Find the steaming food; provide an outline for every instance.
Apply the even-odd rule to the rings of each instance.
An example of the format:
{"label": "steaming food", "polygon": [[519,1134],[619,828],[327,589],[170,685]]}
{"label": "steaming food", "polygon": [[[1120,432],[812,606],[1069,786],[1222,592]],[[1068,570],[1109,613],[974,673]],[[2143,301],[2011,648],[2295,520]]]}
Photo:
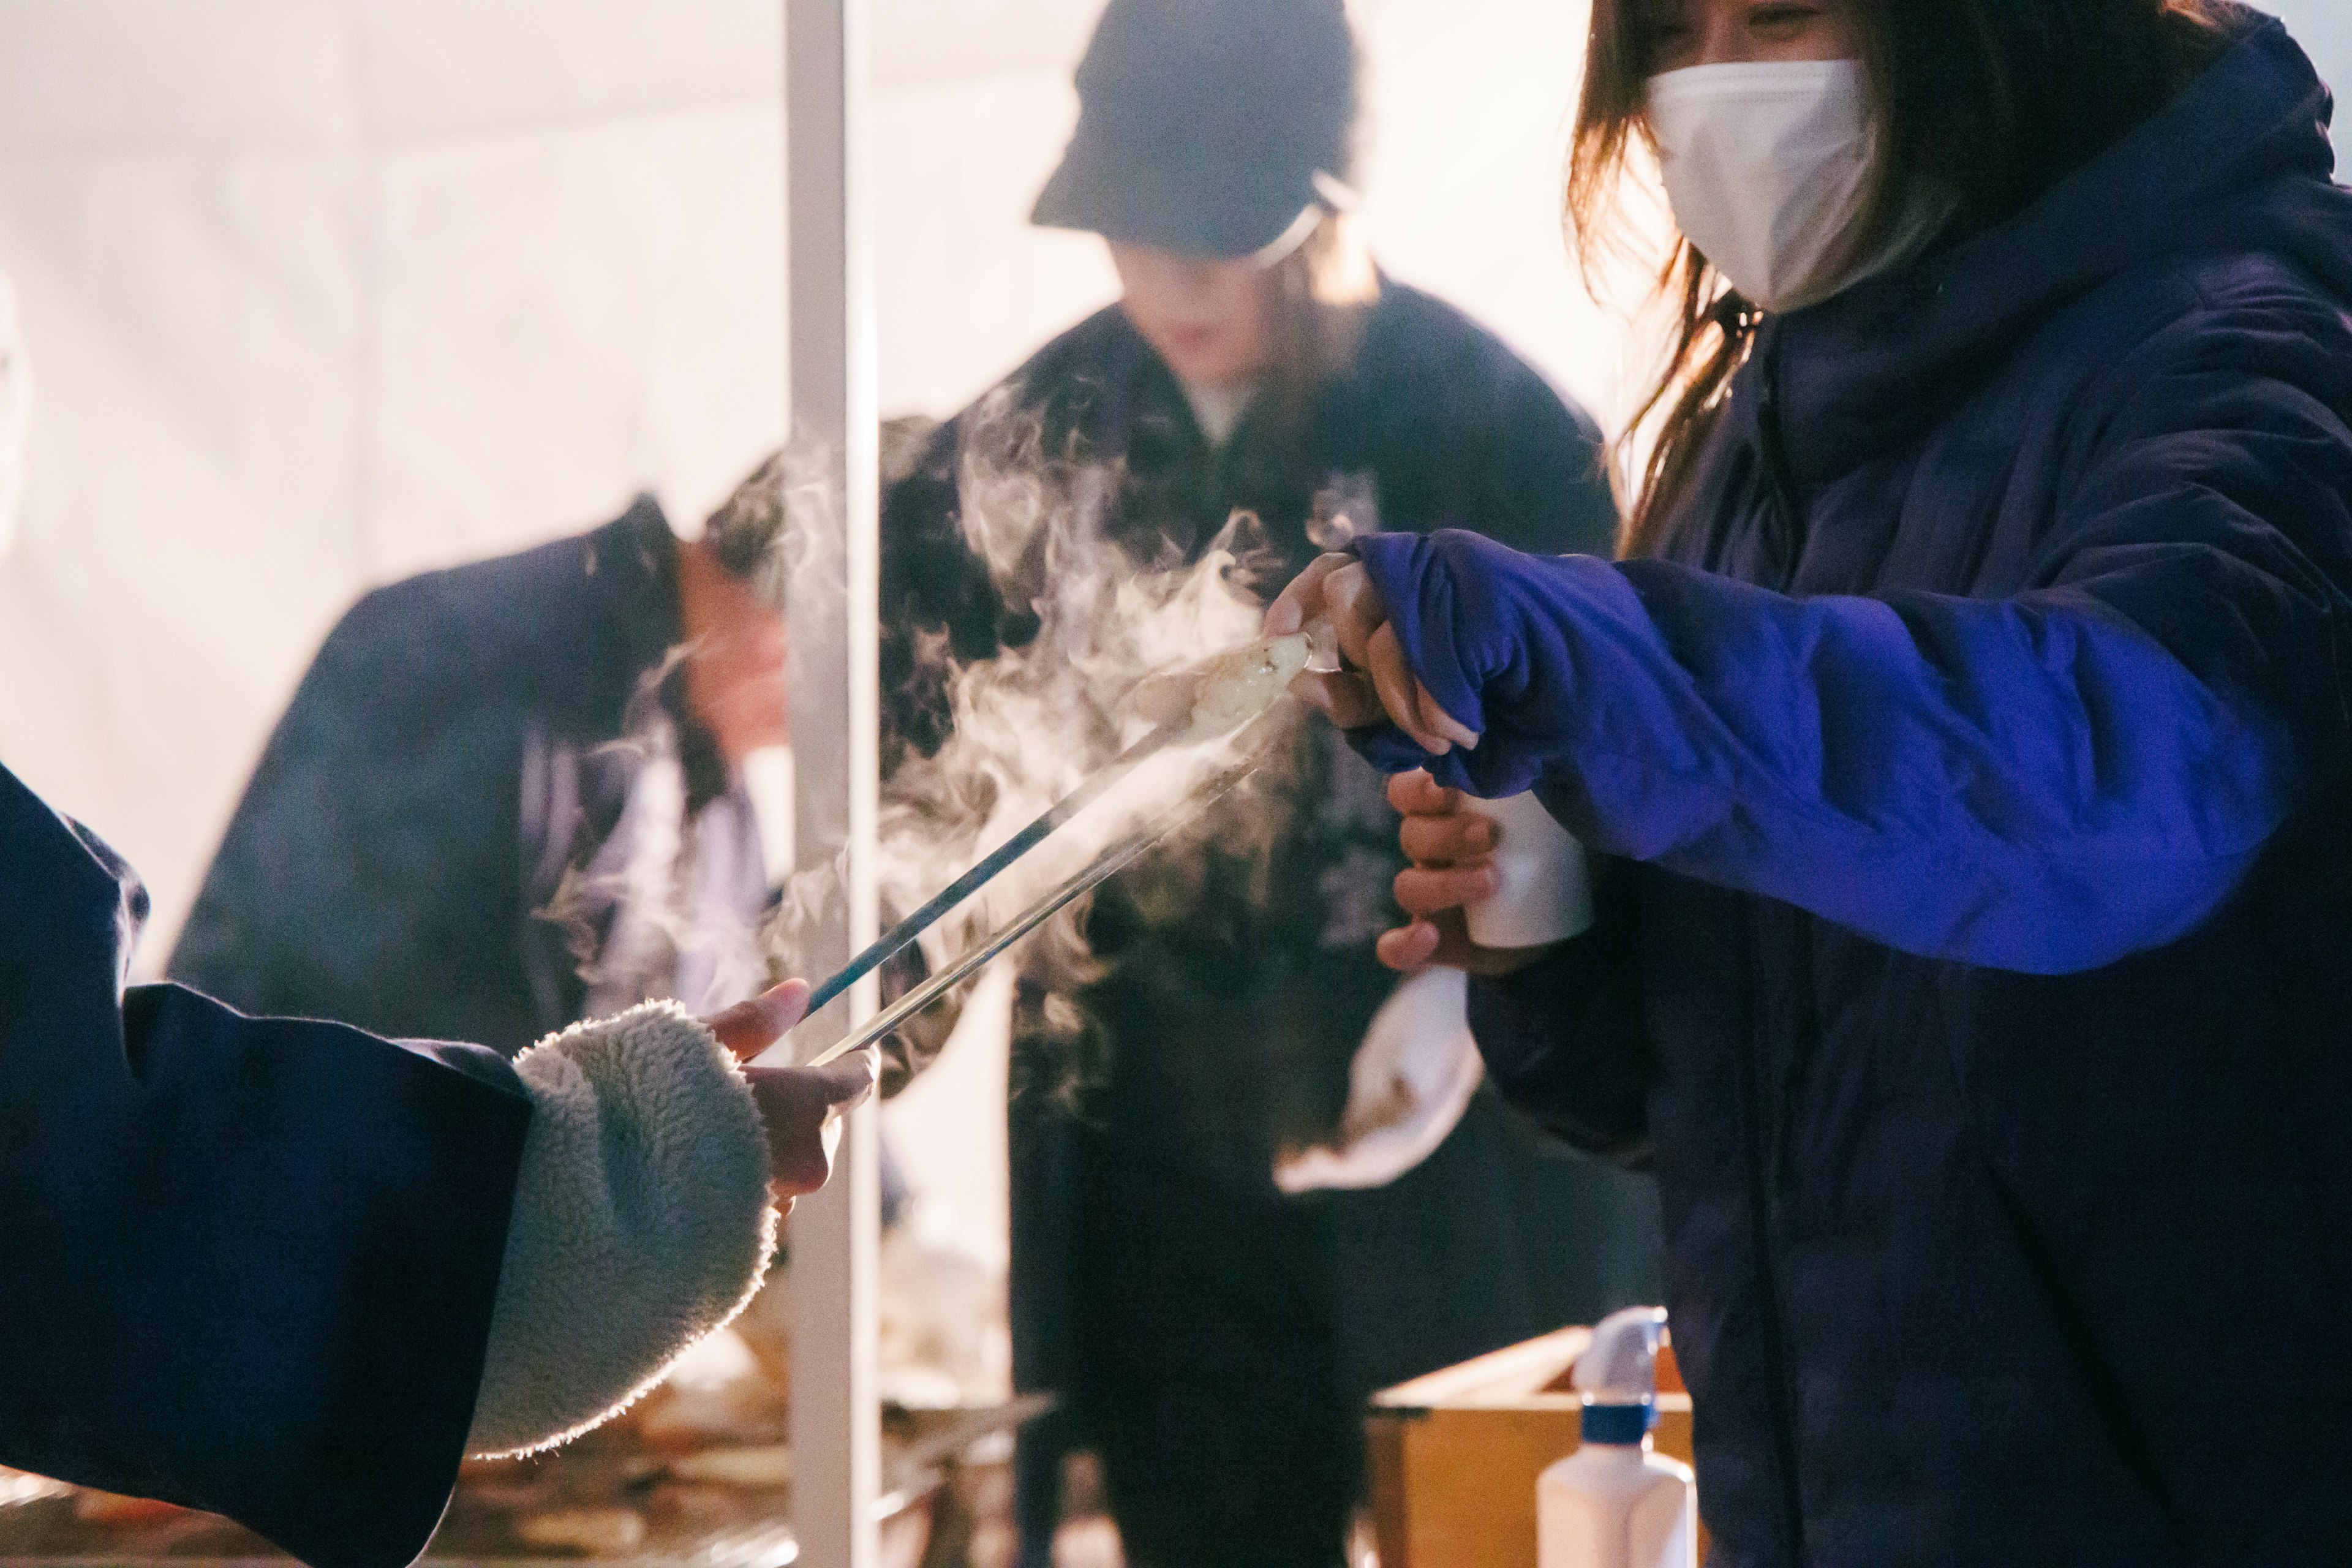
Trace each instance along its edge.
{"label": "steaming food", "polygon": [[1312,645],[1304,632],[1286,637],[1262,640],[1213,658],[1200,668],[1189,729],[1181,738],[1184,743],[1199,743],[1233,732],[1267,710],[1307,667]]}
{"label": "steaming food", "polygon": [[1315,642],[1308,631],[1285,637],[1262,639],[1213,657],[1176,674],[1153,678],[1138,689],[1134,708],[1156,724],[1187,721],[1184,730],[1171,739],[1176,746],[1204,743],[1233,733],[1268,710],[1309,663]]}

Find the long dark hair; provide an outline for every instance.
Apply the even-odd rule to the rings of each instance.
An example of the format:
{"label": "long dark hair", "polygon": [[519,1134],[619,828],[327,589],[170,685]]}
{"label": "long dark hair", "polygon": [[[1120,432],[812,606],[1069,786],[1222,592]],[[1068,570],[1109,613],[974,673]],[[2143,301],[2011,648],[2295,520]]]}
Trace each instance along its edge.
{"label": "long dark hair", "polygon": [[[1955,222],[1960,233],[1990,227],[2017,214],[2063,177],[2159,109],[2224,47],[2225,37],[2209,0],[1846,0],[1856,14],[1882,140],[1878,188],[1866,206],[1858,242],[1865,247],[1899,216],[1902,195],[1925,178],[1958,197]],[[1688,242],[1678,238],[1659,279],[1677,314],[1668,366],[1628,430],[1654,437],[1638,476],[1622,553],[1653,552],[1748,351],[1759,316]],[[1647,133],[1644,117],[1654,13],[1681,0],[1594,0],[1583,93],[1573,132],[1566,211],[1589,268],[1609,246],[1609,228],[1629,152]]]}

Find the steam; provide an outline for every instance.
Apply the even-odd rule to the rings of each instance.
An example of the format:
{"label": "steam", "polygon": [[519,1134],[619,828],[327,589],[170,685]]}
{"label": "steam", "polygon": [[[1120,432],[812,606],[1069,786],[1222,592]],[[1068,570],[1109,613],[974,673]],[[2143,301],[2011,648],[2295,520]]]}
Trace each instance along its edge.
{"label": "steam", "polygon": [[[1176,541],[1109,536],[1124,471],[1045,452],[1038,422],[1007,389],[966,418],[953,468],[962,545],[984,569],[1009,619],[1034,626],[1034,635],[985,660],[958,665],[940,633],[919,643],[913,687],[946,714],[943,741],[930,756],[900,747],[882,787],[876,872],[885,924],[921,903],[1110,762],[1149,728],[1128,700],[1145,678],[1198,662],[1258,637],[1265,591],[1281,564],[1253,516],[1237,513],[1196,557]],[[609,1007],[665,992],[680,968],[711,974],[730,997],[787,973],[822,978],[804,956],[808,933],[841,909],[847,882],[842,856],[793,875],[761,923],[729,920],[730,899],[698,896],[718,861],[758,864],[755,826],[730,819],[727,800],[691,811],[681,734],[665,701],[684,648],[645,676],[624,737],[598,750],[635,774],[624,822],[592,863],[570,868],[545,914],[564,925],[593,1002]],[[1267,759],[1264,772],[1188,831],[1213,837],[1222,857],[1265,859],[1288,821],[1287,792],[1255,786],[1288,776],[1297,716],[1278,712],[1222,743],[1170,750],[1155,757],[931,931],[922,946],[934,973],[1137,827],[1167,821],[1244,749]],[[710,521],[705,533],[734,575],[755,582],[824,646],[846,631],[839,583],[838,489],[828,453],[797,441],[764,463]],[[1083,1031],[1068,995],[1103,973],[1086,939],[1082,900],[1018,949],[1021,1036],[1079,1045]],[[1181,910],[1196,889],[1181,838],[1149,860],[1150,874],[1132,882],[1156,920]],[[1318,544],[1338,542],[1369,509],[1368,487],[1339,479],[1318,500],[1309,527]],[[1066,1088],[1087,1075],[1092,1060],[1081,1049],[1020,1064]],[[901,1041],[918,1060],[942,1045],[953,1016],[943,1011],[908,1026]],[[903,429],[884,435],[885,480],[907,474],[913,447]],[[823,783],[804,764],[802,787]]]}
{"label": "steam", "polygon": [[[1037,424],[1005,390],[968,418],[956,473],[963,543],[986,571],[1005,609],[1034,617],[1034,637],[988,659],[957,666],[940,637],[919,647],[916,688],[942,695],[950,723],[940,749],[926,758],[909,748],[883,784],[877,869],[885,921],[916,907],[1116,757],[1149,728],[1127,700],[1144,678],[1201,660],[1259,636],[1265,580],[1276,563],[1253,517],[1238,513],[1193,562],[1173,542],[1150,541],[1144,559],[1106,531],[1124,476],[1116,467],[1058,458],[1044,451]],[[1163,752],[935,928],[923,947],[933,970],[1009,920],[1131,829],[1164,819],[1234,760],[1235,747],[1268,748],[1269,736],[1254,731],[1224,745]],[[1034,936],[1020,952],[1024,1034],[1075,1037],[1078,1023],[1064,996],[1100,973],[1084,937],[1084,901]],[[797,879],[768,932],[772,952],[789,969],[806,921],[837,894],[839,869],[829,868]],[[1273,842],[1265,791],[1253,791],[1252,804],[1219,815],[1220,847]],[[935,1048],[944,1030],[909,1030],[917,1053]]]}
{"label": "steam", "polygon": [[[756,813],[740,795],[722,795],[694,808],[687,745],[664,698],[688,650],[681,645],[639,678],[620,736],[585,751],[535,736],[527,747],[545,753],[526,765],[526,782],[556,768],[571,773],[569,796],[576,806],[581,777],[592,770],[624,775],[632,781],[611,830],[585,860],[565,866],[539,915],[561,927],[581,983],[587,1016],[614,1013],[649,997],[674,995],[701,1011],[755,993],[769,984],[768,961],[757,920],[765,879]],[[565,847],[578,842],[576,822],[564,833]],[[715,754],[701,766],[717,767]]]}

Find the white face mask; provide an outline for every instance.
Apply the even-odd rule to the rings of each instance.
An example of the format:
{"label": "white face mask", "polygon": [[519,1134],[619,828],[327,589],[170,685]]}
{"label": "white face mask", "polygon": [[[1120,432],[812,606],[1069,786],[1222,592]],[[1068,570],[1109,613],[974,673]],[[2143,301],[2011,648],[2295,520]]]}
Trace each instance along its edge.
{"label": "white face mask", "polygon": [[1867,79],[1860,61],[1714,64],[1660,74],[1648,85],[1648,116],[1675,218],[1685,235],[1747,300],[1767,311],[1787,311],[1825,300],[1859,277],[1848,261],[1849,242],[1871,194],[1878,149]]}

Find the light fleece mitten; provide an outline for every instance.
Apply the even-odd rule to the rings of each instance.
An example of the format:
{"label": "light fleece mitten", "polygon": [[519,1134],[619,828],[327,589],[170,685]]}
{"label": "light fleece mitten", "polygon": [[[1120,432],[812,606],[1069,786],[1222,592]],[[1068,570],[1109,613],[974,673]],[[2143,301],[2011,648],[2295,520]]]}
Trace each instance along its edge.
{"label": "light fleece mitten", "polygon": [[468,1453],[495,1456],[524,1453],[567,1441],[615,1415],[658,1382],[684,1351],[739,1314],[759,1287],[777,1246],[777,1217],[769,1197],[770,1162],[762,1125],[740,1068],[708,1028],[673,1002],[653,1002],[562,1031],[523,1053],[514,1062],[533,1100]]}

